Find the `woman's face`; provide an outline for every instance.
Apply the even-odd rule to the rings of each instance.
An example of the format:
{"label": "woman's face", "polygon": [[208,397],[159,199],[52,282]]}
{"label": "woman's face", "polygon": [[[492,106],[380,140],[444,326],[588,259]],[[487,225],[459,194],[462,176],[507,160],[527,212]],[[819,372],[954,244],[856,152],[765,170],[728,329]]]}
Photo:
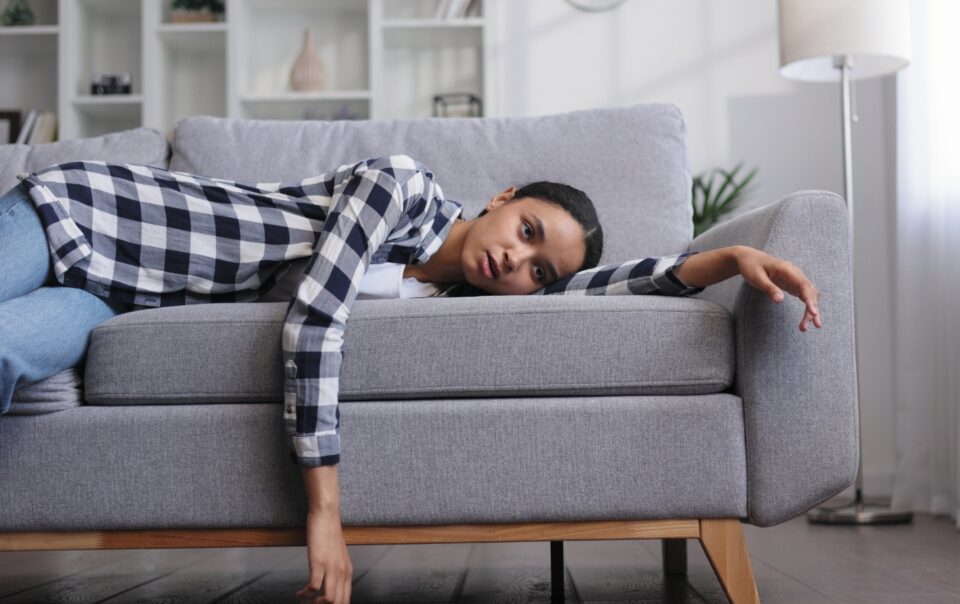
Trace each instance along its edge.
{"label": "woman's face", "polygon": [[576,271],[584,261],[585,253],[584,233],[578,222],[565,210],[559,206],[536,198],[514,198],[515,186],[492,198],[486,207],[487,214],[474,219],[465,237],[461,257],[461,262],[466,280],[473,285],[492,294],[526,295]]}

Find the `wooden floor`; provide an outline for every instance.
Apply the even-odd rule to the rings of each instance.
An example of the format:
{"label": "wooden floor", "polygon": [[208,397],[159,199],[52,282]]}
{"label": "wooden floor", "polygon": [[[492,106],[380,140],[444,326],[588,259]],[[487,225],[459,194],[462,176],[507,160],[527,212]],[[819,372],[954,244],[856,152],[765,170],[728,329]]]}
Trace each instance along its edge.
{"label": "wooden floor", "polygon": [[[960,533],[949,518],[917,514],[912,524],[864,527],[811,525],[801,516],[778,526],[765,528],[743,525],[760,596],[763,603],[960,603]],[[295,602],[294,593],[307,581],[306,549],[297,547],[264,548],[31,552],[0,552],[0,604],[56,602],[152,602],[207,603]],[[428,545],[349,546],[354,568],[353,602],[550,602],[549,542]],[[726,602],[724,594],[697,540],[688,542],[688,573],[685,579],[666,579],[661,571],[660,541],[585,541],[564,543],[567,602]]]}

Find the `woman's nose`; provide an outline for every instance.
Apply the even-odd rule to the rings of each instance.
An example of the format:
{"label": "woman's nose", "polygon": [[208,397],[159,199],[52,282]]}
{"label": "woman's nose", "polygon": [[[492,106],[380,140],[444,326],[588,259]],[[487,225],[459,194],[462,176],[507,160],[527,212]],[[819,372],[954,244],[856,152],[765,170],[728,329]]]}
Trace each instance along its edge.
{"label": "woman's nose", "polygon": [[511,250],[506,250],[504,254],[505,272],[512,272],[523,263],[523,261],[532,256],[533,252],[532,250],[523,248]]}

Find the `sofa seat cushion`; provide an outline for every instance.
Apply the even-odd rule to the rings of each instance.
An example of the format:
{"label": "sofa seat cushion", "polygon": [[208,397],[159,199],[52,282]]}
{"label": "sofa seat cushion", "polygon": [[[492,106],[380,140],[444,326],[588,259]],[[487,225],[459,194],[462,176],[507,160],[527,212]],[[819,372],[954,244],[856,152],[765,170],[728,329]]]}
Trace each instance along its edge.
{"label": "sofa seat cushion", "polygon": [[13,415],[39,415],[61,411],[80,406],[82,401],[82,371],[80,367],[71,367],[37,382],[19,387],[14,390],[8,414]]}
{"label": "sofa seat cushion", "polygon": [[[345,330],[340,385],[340,400],[366,400],[516,396],[561,396],[707,394],[725,391],[733,383],[735,355],[733,316],[720,305],[695,298],[650,296],[511,296],[356,301]],[[287,303],[220,303],[137,310],[113,317],[93,330],[85,371],[85,401],[89,404],[137,405],[173,403],[280,402],[283,390],[281,335]]]}

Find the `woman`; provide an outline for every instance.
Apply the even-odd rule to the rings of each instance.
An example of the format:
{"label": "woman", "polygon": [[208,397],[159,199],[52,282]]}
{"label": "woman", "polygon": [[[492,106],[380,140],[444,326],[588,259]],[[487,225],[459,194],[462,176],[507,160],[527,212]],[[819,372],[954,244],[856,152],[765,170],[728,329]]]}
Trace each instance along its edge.
{"label": "woman", "polygon": [[689,295],[738,273],[779,302],[778,286],[803,299],[807,306],[800,329],[811,320],[820,328],[816,290],[795,266],[754,249],[738,246],[694,254],[638,260],[597,268],[604,238],[592,202],[581,190],[544,181],[521,188],[510,187],[492,198],[477,219],[465,220],[459,203],[445,198],[429,169],[407,155],[393,155],[358,162],[291,184],[235,182],[138,165],[83,161],[60,164],[19,176],[21,182],[0,199],[0,400],[0,414],[7,410],[14,388],[41,380],[82,360],[92,328],[118,313],[140,308],[214,302],[288,300],[283,332],[284,414],[293,460],[301,465],[308,496],[307,536],[310,579],[297,596],[337,602],[349,602],[352,567],[341,532],[337,475],[340,447],[337,396],[343,331],[353,300],[392,284],[388,296],[561,293],[638,293]]}

